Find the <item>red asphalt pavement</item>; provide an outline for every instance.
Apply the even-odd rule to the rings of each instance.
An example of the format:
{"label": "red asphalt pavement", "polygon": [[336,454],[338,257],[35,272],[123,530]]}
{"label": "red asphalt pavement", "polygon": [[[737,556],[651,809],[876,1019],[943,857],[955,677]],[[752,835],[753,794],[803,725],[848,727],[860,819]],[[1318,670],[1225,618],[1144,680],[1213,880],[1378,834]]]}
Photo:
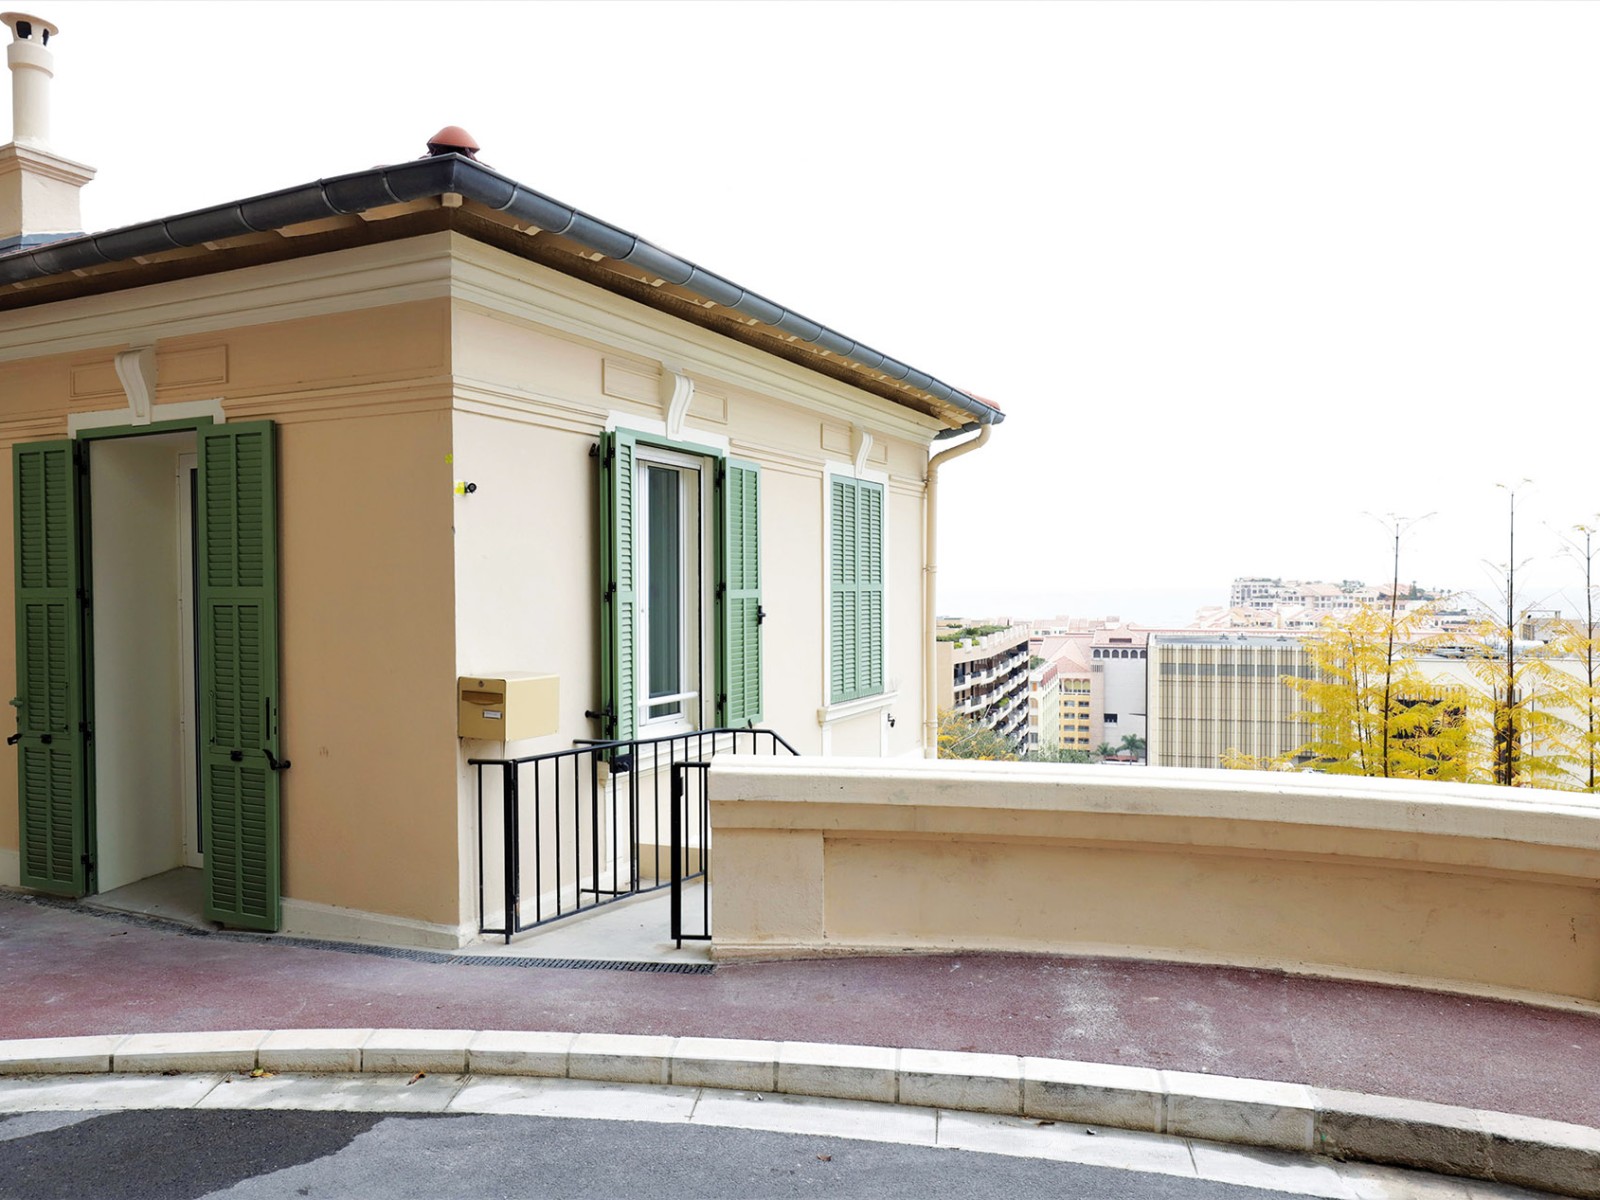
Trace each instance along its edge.
{"label": "red asphalt pavement", "polygon": [[192,934],[0,892],[0,1038],[264,1028],[365,1027],[521,1029],[756,1038],[1003,1052],[1281,1080],[1524,1114],[1600,1127],[1600,1016],[1426,991],[1239,969],[1113,959],[981,954],[724,965],[700,975],[442,963]]}

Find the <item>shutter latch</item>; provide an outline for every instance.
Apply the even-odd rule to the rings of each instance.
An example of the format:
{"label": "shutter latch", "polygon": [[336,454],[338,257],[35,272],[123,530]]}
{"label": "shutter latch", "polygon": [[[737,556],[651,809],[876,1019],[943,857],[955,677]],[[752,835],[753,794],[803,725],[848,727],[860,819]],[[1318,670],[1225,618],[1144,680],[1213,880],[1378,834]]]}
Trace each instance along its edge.
{"label": "shutter latch", "polygon": [[291,762],[286,759],[281,760],[275,757],[275,756],[269,747],[263,747],[263,753],[266,758],[269,769],[276,772],[285,771],[291,767]]}
{"label": "shutter latch", "polygon": [[764,608],[758,604],[756,615],[756,622],[758,626],[763,623],[767,614],[766,613]]}

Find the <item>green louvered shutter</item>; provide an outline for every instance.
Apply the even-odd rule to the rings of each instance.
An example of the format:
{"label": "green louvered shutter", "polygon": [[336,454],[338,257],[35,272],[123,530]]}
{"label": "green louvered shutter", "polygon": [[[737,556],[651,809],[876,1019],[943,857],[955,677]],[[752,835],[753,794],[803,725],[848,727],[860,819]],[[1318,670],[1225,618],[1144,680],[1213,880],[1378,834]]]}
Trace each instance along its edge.
{"label": "green louvered shutter", "polygon": [[857,539],[859,594],[858,652],[860,665],[860,695],[880,694],[884,688],[884,586],[883,539],[884,489],[878,484],[858,483],[860,525]]}
{"label": "green louvered shutter", "polygon": [[721,532],[719,552],[717,659],[719,686],[717,721],[722,727],[742,727],[762,720],[761,572],[760,567],[760,468],[755,464],[728,458],[720,475],[721,503]]}
{"label": "green louvered shutter", "polygon": [[880,484],[836,477],[830,482],[830,639],[831,701],[837,703],[875,694],[883,691],[883,490]]}
{"label": "green louvered shutter", "polygon": [[200,665],[206,916],[225,925],[274,931],[280,924],[280,775],[272,766],[280,751],[278,723],[278,586],[275,427],[264,420],[200,429],[198,494]]}
{"label": "green louvered shutter", "polygon": [[14,542],[16,579],[18,748],[21,882],[26,888],[79,897],[88,890],[86,788],[86,746],[83,677],[83,612],[79,528],[80,500],[75,442],[61,441],[14,445]]}
{"label": "green louvered shutter", "polygon": [[636,684],[636,654],[638,622],[636,529],[638,514],[634,469],[635,437],[628,431],[603,434],[600,445],[601,587],[601,709],[605,725],[603,736],[615,740],[631,740],[636,736],[637,720]]}

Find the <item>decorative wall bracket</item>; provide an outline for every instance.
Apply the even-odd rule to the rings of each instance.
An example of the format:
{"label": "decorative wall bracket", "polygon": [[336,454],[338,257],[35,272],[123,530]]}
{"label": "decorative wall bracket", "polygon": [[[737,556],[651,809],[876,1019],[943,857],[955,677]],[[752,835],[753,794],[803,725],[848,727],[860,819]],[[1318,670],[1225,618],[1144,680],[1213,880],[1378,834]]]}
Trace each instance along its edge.
{"label": "decorative wall bracket", "polygon": [[694,384],[690,378],[674,367],[663,365],[661,377],[661,396],[667,437],[675,440],[681,437],[685,421],[694,397]]}
{"label": "decorative wall bracket", "polygon": [[115,370],[129,402],[133,426],[151,424],[157,374],[155,347],[147,346],[117,352],[114,359]]}
{"label": "decorative wall bracket", "polygon": [[874,443],[874,437],[872,433],[857,425],[852,425],[852,457],[853,471],[858,478],[862,475],[866,467],[868,458]]}

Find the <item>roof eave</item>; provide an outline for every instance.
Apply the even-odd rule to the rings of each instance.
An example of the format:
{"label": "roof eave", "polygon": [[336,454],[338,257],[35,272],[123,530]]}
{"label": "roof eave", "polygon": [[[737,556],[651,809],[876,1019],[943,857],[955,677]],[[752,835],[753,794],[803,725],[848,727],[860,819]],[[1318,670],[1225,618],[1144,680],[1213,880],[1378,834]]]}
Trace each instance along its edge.
{"label": "roof eave", "polygon": [[894,384],[909,388],[963,415],[960,429],[1000,423],[1005,414],[988,403],[609,223],[572,208],[460,154],[445,154],[322,180],[243,200],[101,233],[71,237],[0,256],[0,286],[18,284],[242,236],[454,194],[615,261],[631,265],[736,315],[783,333],[789,341],[852,364]]}

